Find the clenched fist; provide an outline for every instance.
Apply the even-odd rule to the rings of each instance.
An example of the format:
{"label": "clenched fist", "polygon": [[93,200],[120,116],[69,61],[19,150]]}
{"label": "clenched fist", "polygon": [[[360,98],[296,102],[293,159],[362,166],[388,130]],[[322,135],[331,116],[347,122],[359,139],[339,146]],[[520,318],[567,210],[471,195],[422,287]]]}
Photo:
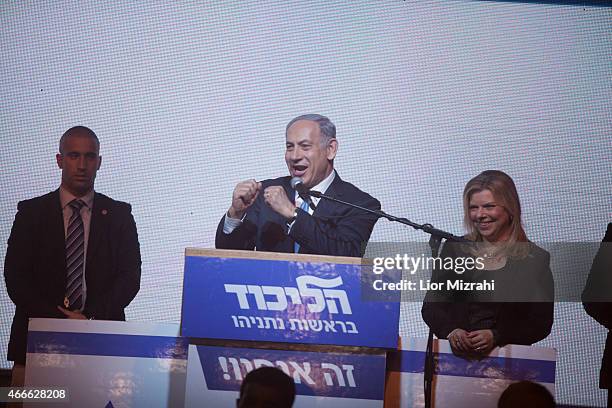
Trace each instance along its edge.
{"label": "clenched fist", "polygon": [[264,191],[264,200],[266,204],[273,210],[287,219],[289,219],[293,216],[296,206],[292,203],[287,196],[285,189],[281,186],[269,186]]}
{"label": "clenched fist", "polygon": [[253,179],[250,179],[237,184],[233,192],[231,206],[228,211],[229,218],[241,219],[248,208],[253,204],[261,189],[261,183]]}

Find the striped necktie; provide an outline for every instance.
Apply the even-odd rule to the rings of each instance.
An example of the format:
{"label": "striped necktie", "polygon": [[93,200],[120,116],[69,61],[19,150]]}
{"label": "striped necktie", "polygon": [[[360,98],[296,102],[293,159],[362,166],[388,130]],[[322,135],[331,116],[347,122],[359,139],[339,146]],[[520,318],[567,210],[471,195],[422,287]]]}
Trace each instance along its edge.
{"label": "striped necktie", "polygon": [[[309,207],[308,203],[304,200],[303,199],[301,206],[300,204],[300,209],[305,210],[303,211],[308,212]],[[294,245],[294,253],[299,253],[300,245],[298,242],[295,242]]]}
{"label": "striped necktie", "polygon": [[66,294],[63,305],[71,310],[80,310],[82,307],[82,296],[84,261],[84,227],[82,218],[80,212],[85,203],[78,198],[68,203],[72,210],[72,214],[69,220],[66,238],[66,259],[67,277]]}

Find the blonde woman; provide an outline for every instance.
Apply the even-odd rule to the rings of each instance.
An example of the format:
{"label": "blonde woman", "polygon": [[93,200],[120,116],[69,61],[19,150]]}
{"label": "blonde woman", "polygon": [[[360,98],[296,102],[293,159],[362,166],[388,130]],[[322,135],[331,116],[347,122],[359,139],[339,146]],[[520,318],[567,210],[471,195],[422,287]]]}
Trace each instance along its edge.
{"label": "blonde woman", "polygon": [[467,257],[480,258],[481,268],[459,274],[452,270],[434,270],[431,277],[433,282],[447,282],[460,279],[465,282],[495,282],[494,290],[445,290],[427,293],[422,309],[422,317],[438,338],[448,339],[454,352],[458,354],[488,354],[494,347],[509,344],[519,344],[530,345],[545,338],[550,332],[553,321],[553,295],[554,287],[549,264],[549,253],[529,241],[522,226],[520,200],[513,180],[503,172],[495,170],[487,170],[468,181],[463,194],[464,220],[467,231],[466,238],[475,242],[470,245],[447,243],[442,250],[441,257]]}

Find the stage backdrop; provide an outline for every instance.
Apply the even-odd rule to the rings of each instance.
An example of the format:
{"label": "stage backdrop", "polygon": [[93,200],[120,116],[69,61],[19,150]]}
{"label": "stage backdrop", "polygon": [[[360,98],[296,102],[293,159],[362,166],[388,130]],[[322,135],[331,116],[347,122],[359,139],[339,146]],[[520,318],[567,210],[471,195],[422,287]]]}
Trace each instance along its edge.
{"label": "stage backdrop", "polygon": [[[295,115],[312,112],[328,115],[337,125],[339,149],[336,165],[340,175],[378,198],[386,211],[462,233],[461,191],[468,179],[485,169],[501,169],[514,177],[522,200],[528,236],[534,241],[600,241],[612,214],[611,185],[611,8],[558,2],[422,1],[310,2],[284,1],[189,4],[70,2],[1,2],[0,7],[0,75],[0,261],[4,260],[7,241],[18,201],[58,188],[60,173],[54,159],[60,134],[77,123],[91,127],[100,137],[103,160],[95,189],[132,205],[140,237],[143,260],[142,289],[127,311],[128,320],[179,322],[184,247],[213,247],[216,225],[228,207],[234,184],[246,178],[262,179],[287,174],[283,158],[285,125]],[[561,403],[604,405],[604,394],[595,387],[605,331],[584,313],[580,304],[557,304],[553,334],[540,344],[559,349],[557,395]],[[378,241],[426,241],[425,235],[381,220],[371,239]],[[406,337],[427,335],[416,303],[402,307],[400,334]],[[0,290],[0,355],[5,355],[13,307],[3,286]]]}

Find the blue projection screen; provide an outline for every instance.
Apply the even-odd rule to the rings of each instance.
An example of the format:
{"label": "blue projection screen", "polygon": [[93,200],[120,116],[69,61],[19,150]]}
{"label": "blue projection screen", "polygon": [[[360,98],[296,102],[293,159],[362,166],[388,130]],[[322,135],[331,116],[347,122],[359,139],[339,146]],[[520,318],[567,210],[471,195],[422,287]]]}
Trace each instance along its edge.
{"label": "blue projection screen", "polygon": [[[491,1],[372,1],[368,2],[296,1],[178,3],[81,1],[77,2],[1,2],[0,9],[1,32],[0,133],[0,263],[4,261],[7,241],[18,201],[57,189],[61,175],[54,158],[62,132],[79,123],[93,129],[100,137],[103,160],[95,190],[132,204],[144,259],[141,291],[126,311],[128,320],[179,322],[184,247],[213,247],[216,225],[229,206],[234,185],[243,179],[276,177],[287,173],[283,158],[285,124],[293,117],[307,112],[329,116],[338,128],[339,150],[335,165],[341,176],[379,199],[385,211],[458,233],[463,232],[461,194],[466,181],[485,169],[500,169],[513,176],[521,197],[527,234],[534,243],[600,241],[612,214],[611,186],[612,13],[609,7]],[[606,394],[597,388],[599,366],[606,330],[588,317],[579,303],[558,303],[552,335],[539,344],[558,348],[557,395],[559,403],[604,406]],[[371,239],[378,242],[427,241],[426,235],[380,220]],[[422,337],[428,333],[417,304],[402,304],[400,335]],[[11,367],[5,356],[14,307],[1,283],[0,367]]]}

